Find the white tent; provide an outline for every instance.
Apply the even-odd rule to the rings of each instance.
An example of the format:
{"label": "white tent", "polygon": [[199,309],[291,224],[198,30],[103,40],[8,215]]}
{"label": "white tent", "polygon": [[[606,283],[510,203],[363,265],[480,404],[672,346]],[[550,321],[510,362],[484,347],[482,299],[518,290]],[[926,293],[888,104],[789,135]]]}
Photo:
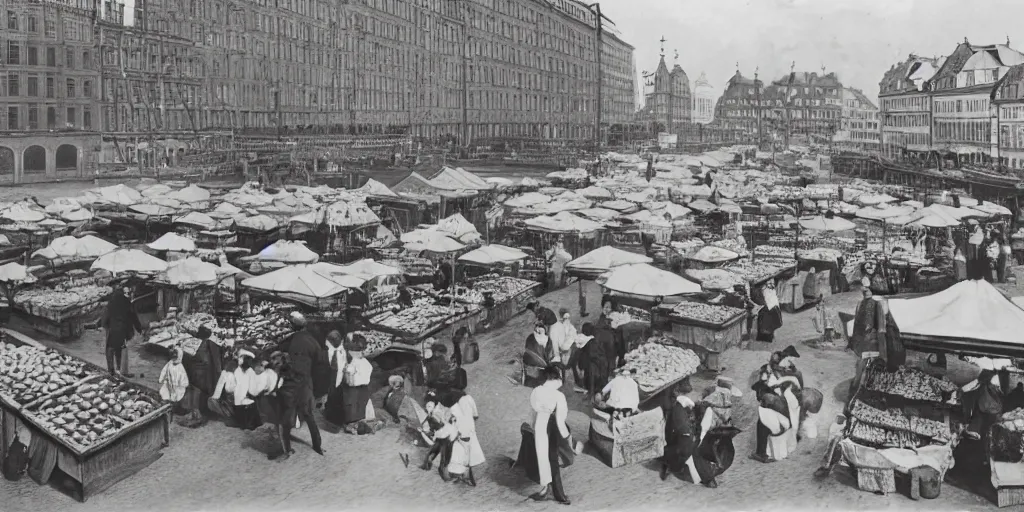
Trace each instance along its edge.
{"label": "white tent", "polygon": [[676,274],[662,270],[645,263],[639,263],[619,266],[600,276],[596,281],[603,287],[616,292],[646,297],[663,297],[702,292],[701,286]]}
{"label": "white tent", "polygon": [[195,242],[191,239],[185,237],[173,232],[169,232],[147,245],[151,250],[160,251],[190,252],[196,250]]}
{"label": "white tent", "polygon": [[889,310],[900,331],[901,337],[909,349],[953,351],[976,355],[998,355],[1014,357],[1024,357],[1024,310],[1018,307],[991,284],[982,280],[969,280],[958,283],[943,291],[923,297],[910,299],[888,299]]}
{"label": "white tent", "polygon": [[166,262],[155,257],[138,250],[132,249],[120,249],[102,256],[92,263],[91,269],[95,270],[99,269],[106,270],[114,274],[123,272],[156,273],[166,270],[168,266]]}
{"label": "white tent", "polygon": [[304,243],[296,241],[278,240],[258,253],[257,259],[261,261],[270,262],[293,263],[316,263],[319,259],[319,255],[308,248]]}
{"label": "white tent", "polygon": [[489,265],[516,261],[524,259],[529,255],[520,250],[496,244],[491,244],[471,251],[457,258],[460,262],[473,263],[483,265]]}
{"label": "white tent", "polygon": [[546,231],[567,233],[572,232],[587,233],[596,231],[603,229],[603,225],[566,212],[562,212],[552,216],[544,216],[528,219],[524,221],[527,226],[541,230]]}
{"label": "white tent", "polygon": [[565,269],[572,275],[588,275],[595,276],[620,266],[625,265],[643,263],[652,263],[652,259],[644,255],[630,252],[610,246],[602,246],[568,263]]}
{"label": "white tent", "polygon": [[365,281],[350,275],[328,273],[323,265],[298,265],[285,267],[262,275],[244,280],[241,284],[245,287],[297,299],[303,302],[316,304],[321,299],[327,299],[346,292],[350,289],[361,287]]}
{"label": "white tent", "polygon": [[83,260],[92,259],[115,251],[118,247],[113,244],[92,235],[87,235],[80,238],[72,236],[65,236],[54,239],[48,246],[33,253],[32,257],[40,257],[50,260],[62,259],[69,260]]}

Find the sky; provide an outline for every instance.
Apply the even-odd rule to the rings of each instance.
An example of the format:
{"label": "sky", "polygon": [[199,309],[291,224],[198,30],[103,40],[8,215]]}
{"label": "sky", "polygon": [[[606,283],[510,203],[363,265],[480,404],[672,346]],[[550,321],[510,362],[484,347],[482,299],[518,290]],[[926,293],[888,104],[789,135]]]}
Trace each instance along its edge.
{"label": "sky", "polygon": [[1024,0],[606,0],[600,0],[602,12],[615,23],[624,40],[634,46],[637,71],[655,71],[659,57],[660,38],[664,35],[666,62],[671,68],[675,49],[679,52],[679,63],[693,84],[703,71],[719,95],[738,67],[744,76],[752,79],[756,68],[761,80],[770,81],[785,76],[795,60],[795,71],[835,72],[844,85],[861,89],[872,100],[877,99],[878,83],[886,71],[912,53],[924,56],[949,55],[965,37],[973,44],[1004,44],[1009,36],[1012,48],[1024,49]]}

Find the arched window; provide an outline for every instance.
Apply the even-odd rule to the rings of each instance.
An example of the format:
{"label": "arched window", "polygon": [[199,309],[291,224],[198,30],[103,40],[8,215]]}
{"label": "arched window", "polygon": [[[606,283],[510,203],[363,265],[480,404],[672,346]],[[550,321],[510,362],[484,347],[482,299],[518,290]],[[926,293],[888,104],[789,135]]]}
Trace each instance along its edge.
{"label": "arched window", "polygon": [[25,173],[43,173],[46,171],[47,159],[46,150],[41,146],[35,145],[27,148],[23,154],[23,164]]}
{"label": "arched window", "polygon": [[56,170],[73,170],[78,168],[78,148],[72,145],[65,144],[58,147],[55,157]]}

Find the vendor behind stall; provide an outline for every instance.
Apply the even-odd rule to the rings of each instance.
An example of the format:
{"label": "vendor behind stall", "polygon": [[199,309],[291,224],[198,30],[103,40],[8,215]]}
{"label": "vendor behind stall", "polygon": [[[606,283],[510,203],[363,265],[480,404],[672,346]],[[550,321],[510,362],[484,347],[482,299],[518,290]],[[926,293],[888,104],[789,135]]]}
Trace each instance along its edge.
{"label": "vendor behind stall", "polygon": [[1003,411],[1003,398],[997,373],[993,370],[983,369],[976,380],[972,381],[963,387],[963,405],[965,417],[971,418],[966,435],[974,439],[982,441],[981,445],[987,456],[989,449],[991,428],[998,420]]}

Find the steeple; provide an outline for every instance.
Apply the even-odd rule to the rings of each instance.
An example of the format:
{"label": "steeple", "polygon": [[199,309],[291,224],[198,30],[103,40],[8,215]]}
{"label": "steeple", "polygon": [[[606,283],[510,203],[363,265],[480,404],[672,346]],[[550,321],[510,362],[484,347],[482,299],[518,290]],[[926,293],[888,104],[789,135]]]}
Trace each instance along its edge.
{"label": "steeple", "polygon": [[663,59],[664,58],[665,52],[664,44],[666,40],[664,36],[660,39],[661,46],[660,51],[660,55]]}

